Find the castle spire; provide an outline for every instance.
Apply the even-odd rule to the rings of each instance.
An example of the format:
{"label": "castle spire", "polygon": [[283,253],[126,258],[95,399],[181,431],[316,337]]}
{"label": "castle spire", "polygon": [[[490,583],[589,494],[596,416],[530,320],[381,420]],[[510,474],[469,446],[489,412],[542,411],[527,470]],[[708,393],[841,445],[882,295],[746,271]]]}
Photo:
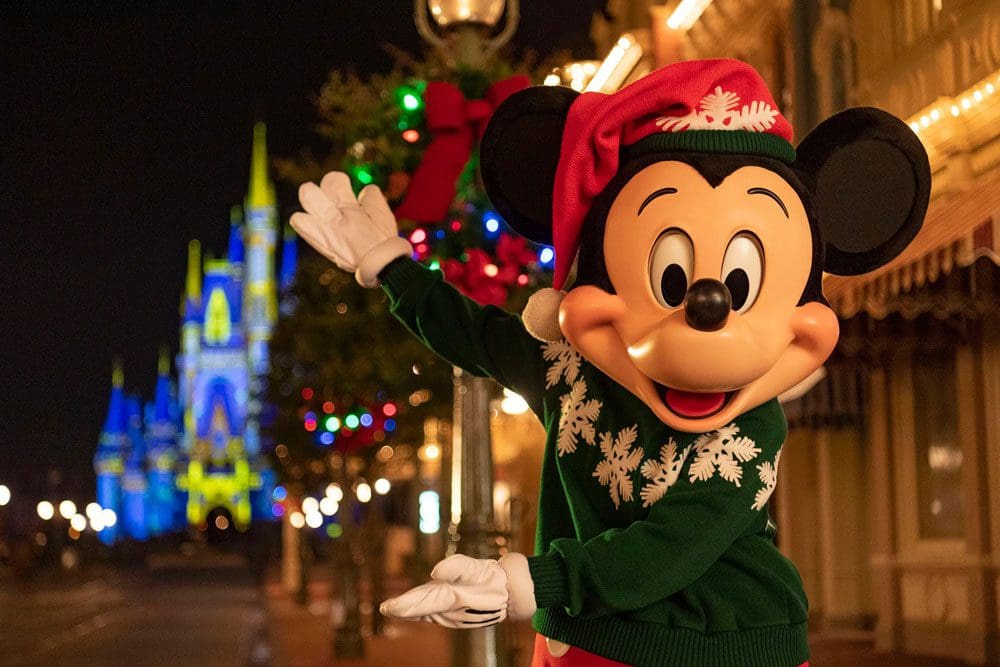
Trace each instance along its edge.
{"label": "castle spire", "polygon": [[117,447],[117,437],[126,435],[128,420],[124,390],[124,373],[122,359],[116,356],[113,363],[112,380],[112,387],[108,410],[102,435],[102,442],[107,435],[108,444],[112,447]]}
{"label": "castle spire", "polygon": [[234,205],[231,209],[230,216],[230,234],[228,250],[228,259],[233,266],[242,265],[244,259],[244,245],[242,221],[243,216],[242,207],[238,205]]}
{"label": "castle spire", "polygon": [[287,292],[293,284],[297,266],[297,236],[294,230],[289,224],[284,227],[282,254],[280,272],[279,288],[282,293]]}
{"label": "castle spire", "polygon": [[166,346],[161,346],[159,354],[158,365],[158,376],[155,391],[154,406],[154,421],[170,421],[170,380],[169,376],[170,368],[170,360],[168,350]]}
{"label": "castle spire", "polygon": [[249,189],[247,195],[247,207],[252,209],[270,207],[274,207],[276,203],[274,188],[268,173],[268,160],[266,140],[266,127],[264,123],[259,122],[254,125],[254,131]]}
{"label": "castle spire", "polygon": [[186,281],[186,297],[188,302],[196,306],[200,306],[201,296],[201,251],[200,242],[196,239],[189,241],[188,250],[188,261]]}

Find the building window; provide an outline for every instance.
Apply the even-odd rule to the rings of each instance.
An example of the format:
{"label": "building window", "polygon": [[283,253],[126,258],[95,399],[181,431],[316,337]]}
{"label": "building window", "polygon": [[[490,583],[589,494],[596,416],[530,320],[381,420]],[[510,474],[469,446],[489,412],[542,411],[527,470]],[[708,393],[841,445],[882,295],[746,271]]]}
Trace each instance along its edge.
{"label": "building window", "polygon": [[957,429],[958,407],[955,358],[952,350],[929,354],[924,353],[915,358],[913,369],[914,431],[916,452],[919,535],[920,539],[962,539],[965,533],[965,504],[962,481],[964,460]]}

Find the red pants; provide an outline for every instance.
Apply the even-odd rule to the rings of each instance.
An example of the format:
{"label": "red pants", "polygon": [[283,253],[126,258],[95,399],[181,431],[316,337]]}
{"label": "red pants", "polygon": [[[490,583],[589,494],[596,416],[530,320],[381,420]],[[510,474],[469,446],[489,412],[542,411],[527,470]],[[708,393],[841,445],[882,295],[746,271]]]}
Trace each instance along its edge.
{"label": "red pants", "polygon": [[[560,657],[552,656],[546,644],[545,638],[541,635],[536,635],[533,658],[531,667],[630,667],[626,664],[596,655],[575,647],[571,647],[566,654]],[[799,667],[809,667],[809,663],[807,662]]]}

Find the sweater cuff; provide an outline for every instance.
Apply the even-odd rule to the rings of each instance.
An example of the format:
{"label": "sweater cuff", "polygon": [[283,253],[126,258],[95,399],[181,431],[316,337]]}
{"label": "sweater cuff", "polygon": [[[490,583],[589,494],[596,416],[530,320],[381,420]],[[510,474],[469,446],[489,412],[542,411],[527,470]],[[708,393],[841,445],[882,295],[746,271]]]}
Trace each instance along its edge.
{"label": "sweater cuff", "polygon": [[383,271],[379,273],[378,278],[382,283],[383,289],[394,299],[399,297],[408,289],[412,287],[414,283],[425,279],[429,269],[409,257],[399,257],[386,266]]}
{"label": "sweater cuff", "polygon": [[411,244],[405,238],[398,236],[391,236],[380,242],[370,249],[360,262],[355,273],[356,279],[363,287],[370,288],[378,286],[378,276],[388,264],[398,258],[409,256],[413,251]]}
{"label": "sweater cuff", "polygon": [[569,603],[567,576],[561,554],[557,552],[551,552],[545,555],[528,557],[528,566],[534,586],[534,592],[536,605],[539,609],[547,607],[564,606]]}

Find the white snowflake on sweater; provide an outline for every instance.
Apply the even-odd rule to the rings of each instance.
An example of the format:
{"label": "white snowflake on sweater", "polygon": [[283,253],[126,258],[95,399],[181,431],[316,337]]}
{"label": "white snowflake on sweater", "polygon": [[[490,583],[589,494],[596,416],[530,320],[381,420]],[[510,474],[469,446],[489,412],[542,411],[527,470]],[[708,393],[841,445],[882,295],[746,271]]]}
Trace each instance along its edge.
{"label": "white snowflake on sweater", "polygon": [[678,454],[677,445],[672,437],[667,443],[661,447],[659,459],[650,459],[644,462],[640,470],[641,474],[650,482],[644,483],[640,494],[643,500],[643,507],[649,507],[662,498],[670,487],[676,482],[692,445],[688,445]]}
{"label": "white snowflake on sweater", "polygon": [[775,457],[773,464],[768,461],[761,464],[757,465],[758,474],[759,478],[764,485],[756,494],[754,503],[752,504],[751,509],[756,511],[764,508],[772,494],[776,486],[778,470],[781,454],[780,448]]}
{"label": "white snowflake on sweater", "polygon": [[600,435],[600,448],[605,457],[597,466],[593,474],[602,486],[608,486],[611,499],[617,510],[622,500],[630,502],[633,498],[633,483],[631,477],[642,459],[643,453],[641,449],[631,448],[637,437],[637,426],[634,425],[621,430],[615,438],[609,431]]}
{"label": "white snowflake on sweater", "polygon": [[576,451],[579,436],[589,444],[594,445],[596,432],[594,422],[598,418],[602,403],[595,399],[587,399],[587,386],[585,380],[581,379],[573,384],[569,393],[561,397],[561,413],[556,444],[559,456]]}
{"label": "white snowflake on sweater", "polygon": [[564,375],[567,385],[573,385],[579,373],[583,357],[564,339],[549,342],[543,345],[543,359],[553,362],[546,371],[546,389],[554,387]]}
{"label": "white snowflake on sweater", "polygon": [[767,102],[756,100],[747,105],[740,106],[740,97],[734,92],[724,91],[718,85],[714,91],[701,99],[698,110],[693,110],[685,116],[664,116],[657,118],[656,124],[662,131],[677,132],[689,130],[748,130],[758,132],[766,131],[774,125],[779,112]]}
{"label": "white snowflake on sweater", "polygon": [[709,480],[717,472],[722,478],[740,488],[743,470],[741,464],[749,462],[761,453],[761,449],[756,447],[753,440],[744,436],[738,436],[739,427],[734,423],[715,431],[699,436],[692,445],[696,450],[695,458],[689,469],[689,478],[691,482]]}

